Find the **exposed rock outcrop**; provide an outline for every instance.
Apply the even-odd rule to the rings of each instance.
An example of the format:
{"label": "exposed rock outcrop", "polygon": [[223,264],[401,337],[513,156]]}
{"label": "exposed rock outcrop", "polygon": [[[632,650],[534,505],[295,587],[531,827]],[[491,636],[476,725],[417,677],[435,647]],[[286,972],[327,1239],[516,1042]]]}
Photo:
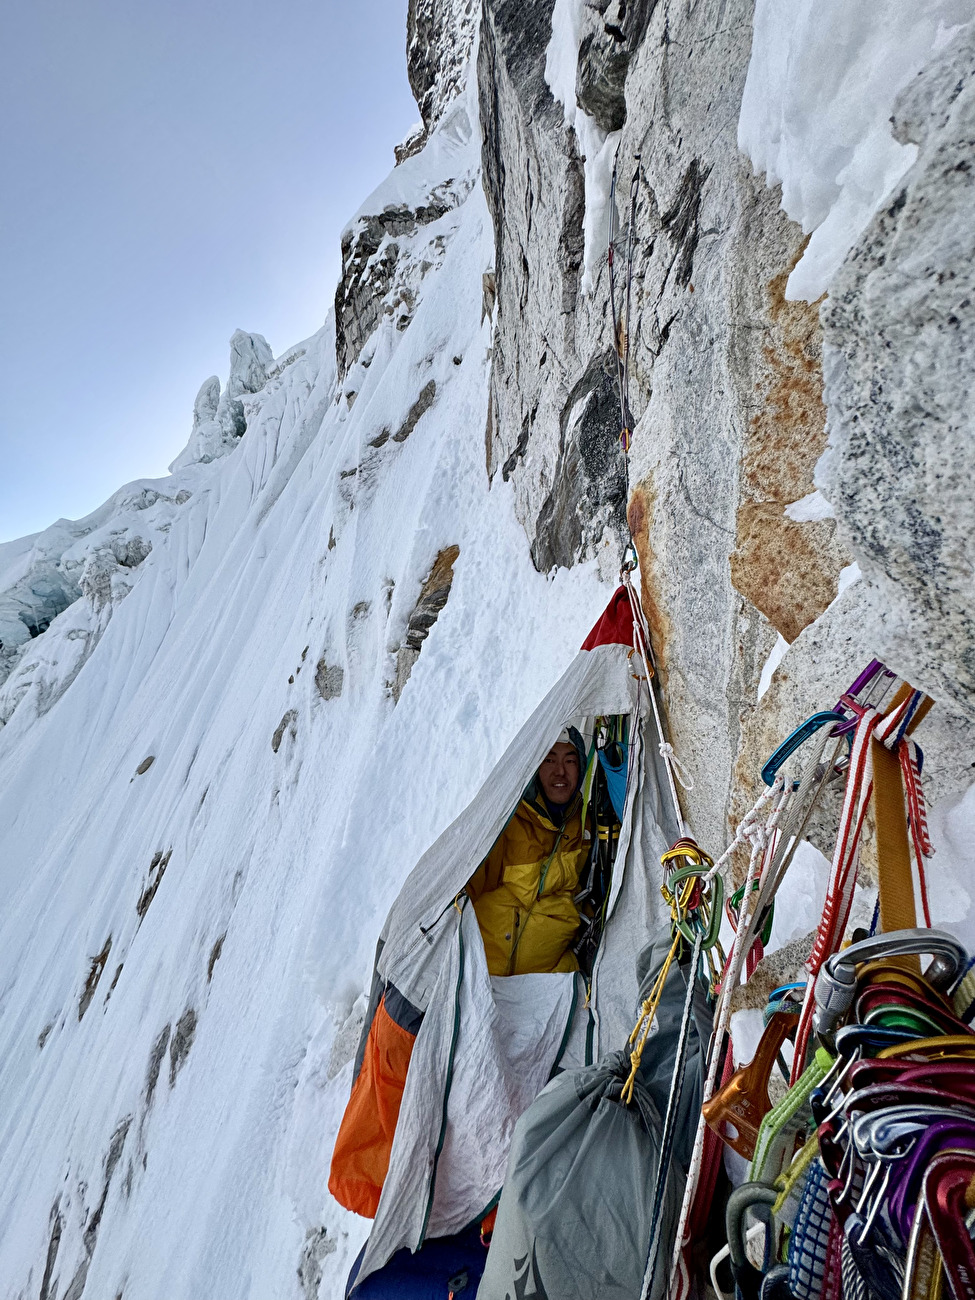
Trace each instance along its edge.
{"label": "exposed rock outcrop", "polygon": [[562,105],[554,99],[545,78],[546,54],[552,33],[550,0],[515,5],[508,0],[488,0],[484,9],[478,72],[481,101],[483,181],[495,228],[495,264],[493,286],[497,307],[487,448],[488,471],[514,483],[519,513],[532,540],[533,559],[542,571],[595,555],[607,534],[617,555],[625,498],[623,456],[617,444],[619,421],[614,402],[601,295],[598,306],[579,295],[584,255],[585,177],[574,131],[565,125]]}
{"label": "exposed rock outcrop", "polygon": [[648,24],[659,0],[594,0],[589,6],[603,20],[582,36],[579,47],[576,89],[577,104],[607,133],[620,130],[625,123],[627,110],[625,91],[626,78],[632,59],[645,37]]}
{"label": "exposed rock outcrop", "polygon": [[451,205],[447,193],[431,196],[430,202],[413,209],[403,205],[387,205],[380,213],[362,218],[342,238],[342,275],[335,298],[337,356],[340,374],[344,376],[360,355],[365,344],[385,315],[393,316],[398,329],[403,330],[409,325],[417,301],[412,286],[403,283],[398,296],[392,294],[400,267],[401,238],[414,236],[420,227],[436,222],[448,212]]}
{"label": "exposed rock outcrop", "polygon": [[459,546],[453,545],[442,549],[438,554],[430,571],[423,583],[415,606],[409,618],[403,645],[395,651],[395,675],[390,687],[393,700],[398,701],[417,661],[423,644],[447,602],[453,581],[455,564],[460,554]]}
{"label": "exposed rock outcrop", "polygon": [[[768,284],[742,285],[743,293],[748,294],[751,319],[762,323],[762,329],[738,332],[730,363],[740,376],[746,404],[751,406],[741,450],[740,496],[736,518],[736,545],[731,557],[731,578],[735,589],[752,602],[789,643],[824,611],[837,594],[839,573],[850,557],[835,539],[836,525],[832,518],[794,519],[786,510],[814,492],[813,471],[826,442],[826,413],[822,394],[821,335],[817,307],[803,302],[786,302],[784,292],[790,268],[784,268]],[[753,390],[749,404],[749,380]]]}
{"label": "exposed rock outcrop", "polygon": [[[832,541],[833,523],[791,521],[783,510],[812,491],[812,468],[825,440],[816,313],[782,303],[781,281],[798,254],[802,234],[778,209],[777,197],[751,178],[736,144],[737,113],[750,52],[748,0],[730,4],[606,6],[593,40],[581,43],[576,97],[585,109],[598,40],[616,40],[627,52],[624,113],[602,119],[604,129],[620,122],[618,208],[626,225],[625,194],[638,167],[630,328],[632,414],[637,421],[628,466],[619,447],[620,415],[608,308],[609,278],[601,255],[593,262],[591,292],[582,292],[585,211],[589,200],[577,142],[544,78],[552,5],[541,0],[526,7],[487,0],[480,48],[485,187],[495,220],[498,303],[488,444],[490,469],[512,480],[538,568],[570,564],[599,553],[599,542],[612,538],[614,558],[620,554],[627,475],[632,489],[631,514],[673,728],[693,770],[692,821],[705,842],[724,839],[730,774],[739,743],[740,726],[779,624],[792,637],[829,604],[844,556]],[[770,562],[780,571],[777,594],[769,589]],[[775,543],[757,528],[768,520]]]}
{"label": "exposed rock outcrop", "polygon": [[[458,95],[464,84],[472,45],[480,15],[477,0],[410,0],[407,21],[407,70],[411,88],[420,110],[423,124],[423,134],[416,137],[420,147],[440,119],[446,106]],[[405,157],[418,150],[414,147]]]}
{"label": "exposed rock outcrop", "polygon": [[904,91],[894,114],[897,138],[920,147],[916,163],[872,223],[834,281],[824,312],[831,446],[820,473],[824,491],[833,503],[844,535],[864,574],[871,636],[879,651],[936,697],[975,717],[975,495],[975,442],[972,357],[975,352],[975,234],[971,216],[975,185],[975,33],[962,35]]}
{"label": "exposed rock outcrop", "polygon": [[[751,0],[708,0],[694,6],[595,4],[579,10],[576,104],[601,132],[619,131],[618,216],[626,228],[624,195],[638,167],[630,328],[631,406],[636,425],[628,466],[618,452],[619,411],[608,317],[608,276],[595,260],[582,287],[587,204],[602,201],[591,185],[590,165],[546,82],[554,4],[485,0],[479,58],[484,184],[495,225],[496,326],[487,439],[488,472],[512,482],[537,568],[574,565],[620,537],[626,493],[672,727],[696,783],[687,800],[693,824],[704,842],[722,843],[760,744],[796,721],[771,691],[756,707],[759,673],[778,633],[797,649],[779,671],[806,680],[800,712],[877,652],[932,691],[951,711],[971,707],[975,648],[969,407],[972,314],[970,192],[972,49],[964,36],[902,96],[895,121],[898,138],[920,144],[920,159],[840,274],[824,308],[828,382],[824,396],[820,305],[785,300],[786,281],[807,242],[739,152],[736,126],[751,49]],[[855,558],[866,576],[842,607],[858,609],[863,632],[855,650],[841,635],[833,671],[825,672],[819,622],[837,632],[833,608],[841,572]],[[957,727],[945,711],[944,738],[930,721],[934,784],[958,789]],[[832,445],[816,492],[815,467],[826,446],[827,415]]]}

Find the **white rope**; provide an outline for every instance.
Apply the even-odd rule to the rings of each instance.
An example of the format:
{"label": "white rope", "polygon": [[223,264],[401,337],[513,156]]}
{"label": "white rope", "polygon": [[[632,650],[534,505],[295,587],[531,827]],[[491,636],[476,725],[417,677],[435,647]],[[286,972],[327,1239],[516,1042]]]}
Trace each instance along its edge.
{"label": "white rope", "polygon": [[659,751],[665,766],[670,794],[679,830],[682,836],[690,831],[684,819],[677,791],[678,782],[685,789],[692,789],[676,773],[675,764],[682,767],[674,754],[673,747],[666,741],[659,708],[653,685],[654,671],[651,665],[648,649],[650,642],[649,629],[639,596],[632,581],[630,569],[624,568],[620,575],[627,591],[634,617],[634,640],[643,664],[647,680],[647,687],[651,702],[659,741]]}
{"label": "white rope", "polygon": [[782,791],[784,784],[783,778],[779,774],[772,786],[765,787],[753,806],[741,819],[734,838],[727,848],[704,877],[709,882],[729,861],[736,848],[747,838],[753,845],[753,856],[759,841],[763,851],[767,840],[767,827],[756,827],[758,815],[766,804],[778,793]]}
{"label": "white rope", "polygon": [[691,791],[694,787],[694,782],[687,769],[677,756],[673,747],[669,742],[661,741],[658,747],[658,751],[663,759],[673,766],[675,778],[684,790]]}
{"label": "white rope", "polygon": [[[720,1049],[730,1023],[732,996],[740,981],[741,972],[751,944],[752,927],[758,911],[761,891],[753,888],[768,857],[767,848],[774,843],[776,828],[790,797],[781,773],[773,785],[766,788],[753,807],[742,819],[732,843],[710,871],[708,877],[713,875],[727,862],[735,848],[745,839],[751,843],[751,852],[734,942],[715,1015],[708,1072],[702,1096],[702,1107],[714,1096],[721,1056]],[[687,1281],[683,1267],[683,1248],[702,1167],[704,1142],[707,1126],[702,1113],[699,1119],[677,1230],[668,1289],[668,1295],[676,1277],[683,1283]],[[758,822],[759,811],[776,795],[778,800],[763,825]],[[683,1285],[678,1295],[683,1295],[687,1287]]]}

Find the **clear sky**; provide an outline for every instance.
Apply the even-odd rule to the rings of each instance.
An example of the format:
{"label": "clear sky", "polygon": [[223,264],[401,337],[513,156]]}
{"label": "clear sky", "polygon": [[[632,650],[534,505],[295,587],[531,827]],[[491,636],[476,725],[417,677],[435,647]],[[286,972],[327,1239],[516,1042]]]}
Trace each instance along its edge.
{"label": "clear sky", "polygon": [[321,327],[340,272],[340,229],[393,164],[393,148],[419,117],[405,74],[406,0],[41,0],[0,3],[0,355],[4,361],[0,411],[0,541],[40,530],[59,517],[80,518],[132,478],[162,475],[188,439],[195,392],[211,373],[227,379],[230,337],[236,327],[264,334],[276,355]]}

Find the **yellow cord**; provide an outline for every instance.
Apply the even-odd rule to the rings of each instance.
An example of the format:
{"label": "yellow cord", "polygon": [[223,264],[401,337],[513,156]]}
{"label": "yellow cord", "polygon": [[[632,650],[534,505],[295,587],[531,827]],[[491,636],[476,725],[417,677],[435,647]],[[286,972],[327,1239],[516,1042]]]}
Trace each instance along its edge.
{"label": "yellow cord", "polygon": [[625,1104],[632,1102],[636,1075],[642,1060],[642,1054],[662,996],[664,984],[681,941],[679,934],[673,941],[669,952],[652,988],[649,996],[642,1004],[638,1021],[628,1040],[630,1045],[636,1044],[630,1054],[631,1068],[630,1073],[623,1087],[621,1097]]}
{"label": "yellow cord", "polygon": [[798,1153],[790,1165],[776,1180],[774,1185],[779,1192],[779,1197],[772,1207],[772,1216],[779,1216],[789,1197],[819,1151],[819,1142],[818,1133],[814,1133]]}
{"label": "yellow cord", "polygon": [[[630,1054],[631,1069],[622,1089],[621,1098],[625,1105],[632,1101],[636,1076],[642,1060],[642,1055],[663,994],[664,986],[671,967],[682,942],[682,935],[678,932],[673,939],[670,949],[647,998],[642,1004],[637,1022],[628,1040],[632,1050]],[[672,909],[672,918],[675,923],[680,920],[697,882],[695,877],[690,877],[683,884],[677,895],[672,894],[664,885],[661,890]]]}

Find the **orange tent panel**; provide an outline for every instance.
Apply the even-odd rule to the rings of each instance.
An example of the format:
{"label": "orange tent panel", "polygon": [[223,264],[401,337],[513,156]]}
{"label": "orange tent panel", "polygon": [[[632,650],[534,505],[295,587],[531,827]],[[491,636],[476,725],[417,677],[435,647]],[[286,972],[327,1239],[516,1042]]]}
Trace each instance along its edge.
{"label": "orange tent panel", "polygon": [[328,1186],[333,1197],[348,1210],[370,1218],[375,1216],[389,1164],[390,1155],[415,1037],[392,1018],[386,1009],[384,996],[377,1009],[369,1032],[362,1064],[341,1124],[333,1153]]}

